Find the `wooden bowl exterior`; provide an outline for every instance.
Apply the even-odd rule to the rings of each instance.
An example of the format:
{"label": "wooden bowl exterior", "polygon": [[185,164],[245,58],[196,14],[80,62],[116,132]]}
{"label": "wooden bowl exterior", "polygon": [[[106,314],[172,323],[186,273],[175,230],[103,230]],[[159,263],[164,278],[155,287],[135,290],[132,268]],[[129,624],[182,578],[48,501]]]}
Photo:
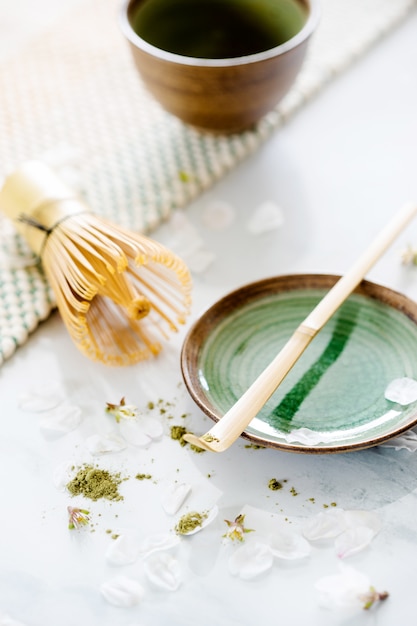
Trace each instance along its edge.
{"label": "wooden bowl exterior", "polygon": [[305,57],[310,36],[314,31],[317,15],[316,2],[308,2],[313,16],[290,45],[284,44],[272,50],[246,57],[216,60],[200,59],[171,54],[150,45],[135,34],[130,25],[129,17],[134,11],[138,0],[129,0],[122,10],[122,29],[127,39],[137,69],[146,87],[163,108],[183,121],[202,130],[225,134],[240,132],[251,127],[276,106],[287,93],[297,77]]}

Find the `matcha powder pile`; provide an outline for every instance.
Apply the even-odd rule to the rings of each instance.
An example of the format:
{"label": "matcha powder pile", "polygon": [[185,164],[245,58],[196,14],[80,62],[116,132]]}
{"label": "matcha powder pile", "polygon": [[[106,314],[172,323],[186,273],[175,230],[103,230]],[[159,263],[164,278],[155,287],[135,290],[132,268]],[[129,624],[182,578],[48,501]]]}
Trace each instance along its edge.
{"label": "matcha powder pile", "polygon": [[103,498],[114,501],[118,501],[123,499],[118,490],[118,487],[122,481],[119,474],[112,474],[106,470],[100,469],[91,465],[85,465],[79,469],[76,475],[66,486],[71,495],[82,495],[92,500],[96,500]]}

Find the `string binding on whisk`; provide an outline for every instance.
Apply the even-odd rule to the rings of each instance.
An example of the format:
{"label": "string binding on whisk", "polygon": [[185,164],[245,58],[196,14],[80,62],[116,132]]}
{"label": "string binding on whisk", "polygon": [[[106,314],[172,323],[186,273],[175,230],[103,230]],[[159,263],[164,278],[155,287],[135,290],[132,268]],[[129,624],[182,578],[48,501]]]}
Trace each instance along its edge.
{"label": "string binding on whisk", "polygon": [[27,162],[7,178],[0,193],[0,209],[15,222],[16,228],[25,238],[32,249],[40,258],[47,278],[55,295],[57,306],[71,337],[79,349],[90,358],[111,365],[125,365],[137,362],[159,353],[165,340],[185,322],[191,306],[191,278],[188,268],[178,256],[158,242],[141,234],[132,232],[92,213],[82,200],[73,197],[72,193],[43,162]]}

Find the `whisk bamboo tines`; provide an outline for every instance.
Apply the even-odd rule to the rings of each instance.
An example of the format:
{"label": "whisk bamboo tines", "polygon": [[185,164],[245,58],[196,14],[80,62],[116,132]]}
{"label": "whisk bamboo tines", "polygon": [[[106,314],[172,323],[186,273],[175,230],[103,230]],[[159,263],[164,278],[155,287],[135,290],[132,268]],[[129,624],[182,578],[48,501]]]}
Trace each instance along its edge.
{"label": "whisk bamboo tines", "polygon": [[57,306],[74,342],[86,356],[110,365],[128,365],[158,354],[162,347],[162,342],[186,320],[191,305],[191,278],[186,264],[172,252],[157,242],[143,235],[131,232],[91,213],[89,209],[45,164],[33,161],[24,164],[7,178],[0,193],[0,209],[15,222],[16,228],[25,238],[32,249],[41,259],[44,270],[56,297]]}

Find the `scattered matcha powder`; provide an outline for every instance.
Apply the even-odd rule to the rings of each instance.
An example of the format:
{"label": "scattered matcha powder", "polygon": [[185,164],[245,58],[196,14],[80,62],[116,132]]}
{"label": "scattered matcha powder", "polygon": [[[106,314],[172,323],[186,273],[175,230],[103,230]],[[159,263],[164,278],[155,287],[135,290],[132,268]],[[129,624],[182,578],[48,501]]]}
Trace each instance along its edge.
{"label": "scattered matcha powder", "polygon": [[191,512],[182,516],[175,527],[176,534],[184,535],[188,534],[192,531],[201,526],[204,521],[208,516],[207,512],[200,513],[198,512]]}
{"label": "scattered matcha powder", "polygon": [[[173,425],[170,429],[170,435],[172,439],[178,441],[182,447],[188,445],[188,442],[184,439],[184,435],[189,431],[183,426],[177,425]],[[190,444],[190,449],[197,453],[205,452],[205,450],[193,444]]]}
{"label": "scattered matcha powder", "polygon": [[174,440],[179,441],[180,445],[183,446],[187,445],[187,443],[184,438],[183,439],[185,433],[186,435],[187,430],[185,427],[177,425],[173,425],[170,430],[171,438]]}
{"label": "scattered matcha powder", "polygon": [[139,473],[134,477],[138,480],[147,480],[152,479],[152,475],[143,473]]}
{"label": "scattered matcha powder", "polygon": [[81,466],[76,475],[66,486],[72,496],[78,495],[82,495],[94,501],[103,498],[114,501],[118,501],[123,500],[123,496],[119,493],[118,488],[123,479],[121,478],[119,473],[113,474],[106,470],[101,469],[92,465],[88,465]]}
{"label": "scattered matcha powder", "polygon": [[274,490],[274,491],[282,489],[283,487],[282,483],[280,482],[275,478],[274,478],[270,480],[268,484],[269,489]]}

